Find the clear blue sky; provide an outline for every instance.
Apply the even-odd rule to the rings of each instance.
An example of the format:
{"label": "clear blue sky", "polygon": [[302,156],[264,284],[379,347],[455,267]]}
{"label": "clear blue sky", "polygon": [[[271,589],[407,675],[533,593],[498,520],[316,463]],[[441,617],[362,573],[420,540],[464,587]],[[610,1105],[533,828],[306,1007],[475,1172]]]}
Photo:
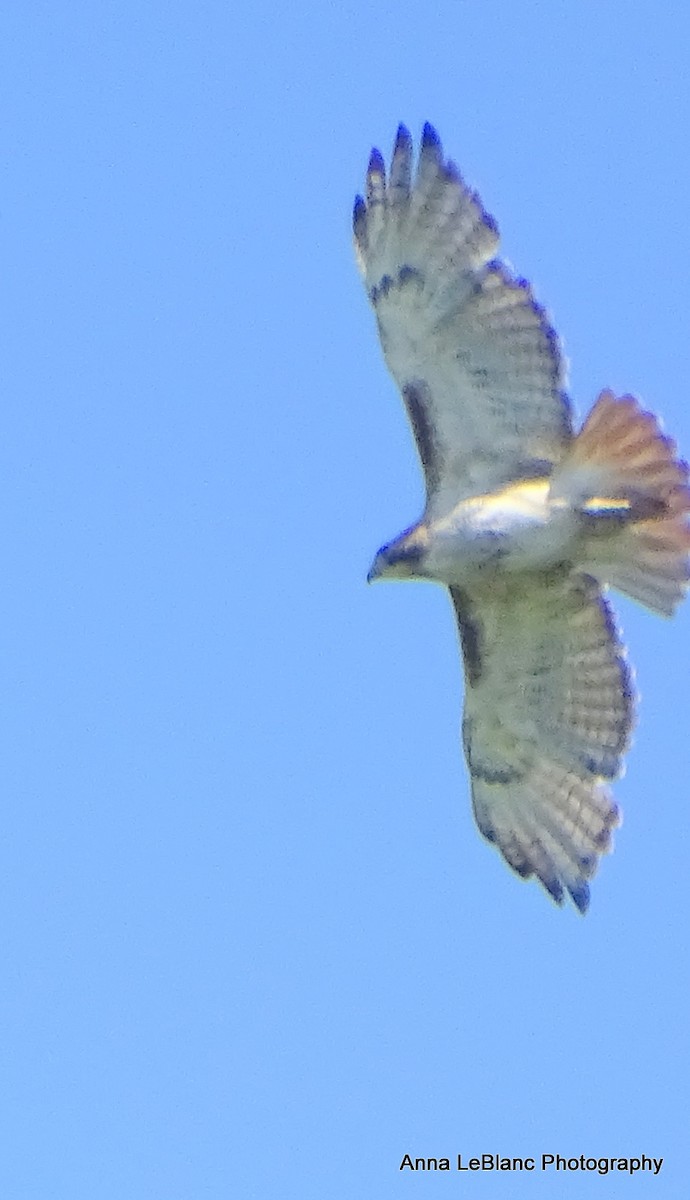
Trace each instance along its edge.
{"label": "clear blue sky", "polygon": [[557,1183],[549,1175],[414,1175],[397,1171],[402,1155],[663,1155],[659,1177],[560,1175],[559,1195],[677,1200],[689,1188],[688,671],[690,605],[670,625],[622,602],[619,609],[642,691],[641,720],[627,774],[616,788],[626,821],[595,883],[589,916],[555,909],[537,887],[519,882],[474,831],[459,741],[461,674],[449,606],[440,588],[365,585],[372,553],[418,514],[423,493],[413,445],[351,257],[349,213],[373,143],[388,151],[399,119],[417,133],[427,118],[501,225],[504,251],[549,307],[572,360],[571,387],[581,413],[603,385],[639,393],[690,454],[689,17],[686,4],[424,0],[392,3],[26,3],[6,4],[0,24],[2,295],[2,830],[0,854],[0,1194],[10,1200],[351,1200],[405,1196],[553,1197]]}

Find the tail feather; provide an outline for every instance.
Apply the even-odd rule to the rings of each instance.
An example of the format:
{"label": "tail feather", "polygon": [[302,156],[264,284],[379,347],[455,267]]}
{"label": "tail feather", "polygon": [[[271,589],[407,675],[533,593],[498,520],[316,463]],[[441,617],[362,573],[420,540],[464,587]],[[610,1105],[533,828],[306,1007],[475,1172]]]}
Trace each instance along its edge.
{"label": "tail feather", "polygon": [[614,587],[661,615],[671,616],[685,595],[690,577],[690,528],[681,514],[632,524],[609,539],[590,539],[583,569],[602,582]]}
{"label": "tail feather", "polygon": [[663,433],[656,417],[642,409],[635,398],[628,395],[618,398],[609,390],[601,393],[578,436],[574,440],[568,454],[554,474],[552,494],[566,496],[571,502],[580,503],[597,498],[633,500],[643,493],[667,503],[678,494],[689,500],[687,464],[678,459],[675,442]]}
{"label": "tail feather", "polygon": [[601,582],[615,587],[656,612],[670,616],[685,594],[690,576],[690,494],[688,465],[678,457],[675,442],[663,433],[656,417],[642,409],[632,396],[615,397],[611,391],[603,391],[564,460],[555,471],[551,487],[552,498],[566,500],[586,518],[585,552],[579,566]]}

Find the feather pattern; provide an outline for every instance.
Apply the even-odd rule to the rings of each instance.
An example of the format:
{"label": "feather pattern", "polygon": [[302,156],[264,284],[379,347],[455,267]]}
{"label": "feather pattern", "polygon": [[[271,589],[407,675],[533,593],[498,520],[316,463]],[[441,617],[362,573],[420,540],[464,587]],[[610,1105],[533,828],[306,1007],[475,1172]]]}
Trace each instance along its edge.
{"label": "feather pattern", "polygon": [[[631,676],[611,612],[595,582],[587,577],[559,572],[497,583],[473,593],[471,617],[466,598],[450,588],[459,626],[466,668],[466,691],[463,739],[471,780],[475,816],[481,832],[502,852],[509,864],[523,876],[536,875],[555,900],[561,900],[564,886],[583,911],[588,899],[587,881],[594,872],[600,855],[610,848],[610,831],[619,823],[618,811],[604,783],[620,773],[632,726],[634,700]],[[468,628],[473,630],[468,652]]]}
{"label": "feather pattern", "polygon": [[439,516],[461,497],[489,491],[530,472],[531,464],[559,462],[572,433],[569,401],[564,392],[564,365],[556,334],[525,280],[517,278],[497,257],[498,227],[452,163],[444,160],[439,137],[429,124],[424,129],[416,174],[413,181],[411,136],[403,125],[398,130],[388,180],[381,153],[373,151],[367,173],[366,200],[356,199],[354,217],[355,246],[362,276],[376,313],[386,361],[404,396],[426,477],[428,513]]}

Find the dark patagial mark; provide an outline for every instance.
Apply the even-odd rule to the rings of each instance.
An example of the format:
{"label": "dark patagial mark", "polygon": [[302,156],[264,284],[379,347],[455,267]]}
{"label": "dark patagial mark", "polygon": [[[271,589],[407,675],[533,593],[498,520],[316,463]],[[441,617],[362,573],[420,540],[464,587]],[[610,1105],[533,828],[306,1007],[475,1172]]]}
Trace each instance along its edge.
{"label": "dark patagial mark", "polygon": [[428,493],[434,490],[439,481],[441,465],[434,429],[431,421],[427,386],[420,382],[412,382],[405,385],[402,390],[403,397],[418,449],[425,476]]}
{"label": "dark patagial mark", "polygon": [[475,686],[481,678],[483,671],[482,648],[481,644],[482,630],[481,624],[474,614],[468,595],[464,590],[456,586],[451,586],[449,590],[456,614],[460,636],[467,677],[470,686]]}

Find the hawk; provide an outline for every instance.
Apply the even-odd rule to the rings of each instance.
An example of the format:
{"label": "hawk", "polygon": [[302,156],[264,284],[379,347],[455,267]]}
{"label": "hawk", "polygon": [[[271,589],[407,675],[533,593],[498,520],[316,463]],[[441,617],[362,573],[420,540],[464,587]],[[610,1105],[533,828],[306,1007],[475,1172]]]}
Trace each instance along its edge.
{"label": "hawk", "polygon": [[581,913],[588,909],[590,881],[621,817],[606,784],[620,774],[630,738],[634,701],[630,668],[604,589],[611,585],[656,613],[671,615],[687,589],[690,548],[688,469],[657,420],[631,396],[602,391],[579,432],[575,433],[559,340],[529,284],[497,257],[498,229],[451,161],[445,160],[437,132],[426,124],[414,173],[411,134],[399,126],[388,173],[379,150],[371,151],[364,196],[354,202],[354,237],[358,264],[375,314],[385,360],[401,391],[424,472],[427,500],[421,519],[377,552],[368,579],[430,579],[448,587],[458,627],[466,681],[462,735],[477,827],[521,877],[536,877],[557,904],[568,894]]}

